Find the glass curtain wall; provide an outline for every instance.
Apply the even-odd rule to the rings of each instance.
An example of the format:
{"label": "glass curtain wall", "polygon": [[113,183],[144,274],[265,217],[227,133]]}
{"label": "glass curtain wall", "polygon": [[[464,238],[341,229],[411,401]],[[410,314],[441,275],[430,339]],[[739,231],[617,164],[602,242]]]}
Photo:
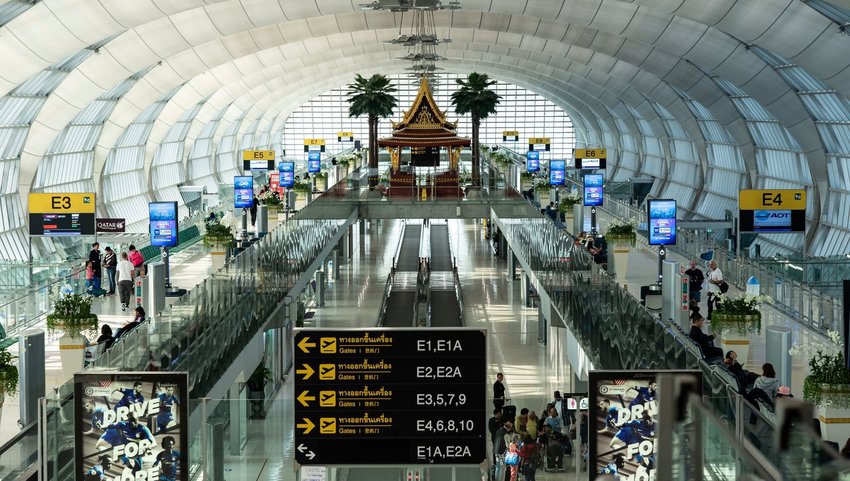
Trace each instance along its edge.
{"label": "glass curtain wall", "polygon": [[[482,145],[503,143],[502,131],[519,131],[520,139],[516,146],[517,151],[525,151],[528,137],[549,137],[551,141],[551,150],[546,157],[572,159],[575,142],[575,129],[570,116],[554,103],[531,91],[496,79],[498,83],[491,88],[502,97],[496,113],[482,122],[480,133]],[[368,127],[366,118],[351,118],[348,114],[347,87],[343,85],[313,99],[292,112],[285,122],[282,141],[284,149],[290,157],[303,156],[303,142],[305,138],[324,138],[326,142],[326,155],[350,148],[350,144],[337,142],[337,131],[353,132],[355,140],[361,140],[367,146]],[[454,111],[450,97],[458,88],[455,80],[466,76],[450,73],[437,75],[431,84],[436,104],[446,112],[449,120],[458,122],[458,135],[471,137],[471,119],[470,115],[458,116]],[[379,124],[379,138],[391,135],[392,121],[399,121],[405,112],[412,104],[418,91],[419,81],[404,74],[388,76],[397,89],[398,107],[391,118],[381,120]]]}

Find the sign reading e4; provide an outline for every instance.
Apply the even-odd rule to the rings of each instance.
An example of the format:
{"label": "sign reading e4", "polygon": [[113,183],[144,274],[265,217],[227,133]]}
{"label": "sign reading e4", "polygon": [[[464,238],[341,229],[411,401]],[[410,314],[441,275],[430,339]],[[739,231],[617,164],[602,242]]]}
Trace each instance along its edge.
{"label": "sign reading e4", "polygon": [[95,193],[29,193],[29,213],[88,213],[95,214]]}
{"label": "sign reading e4", "polygon": [[739,209],[744,210],[805,210],[806,206],[806,191],[803,189],[774,189],[770,190],[739,190]]}

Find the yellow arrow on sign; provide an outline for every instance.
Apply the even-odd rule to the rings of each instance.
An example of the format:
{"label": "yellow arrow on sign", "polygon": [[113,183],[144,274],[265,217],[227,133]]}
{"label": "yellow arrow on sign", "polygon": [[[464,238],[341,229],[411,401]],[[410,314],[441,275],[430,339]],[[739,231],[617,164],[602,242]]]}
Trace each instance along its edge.
{"label": "yellow arrow on sign", "polygon": [[309,342],[310,337],[305,337],[298,343],[298,347],[305,353],[310,353],[309,348],[316,347],[316,343],[314,342]]}
{"label": "yellow arrow on sign", "polygon": [[296,374],[300,374],[303,375],[303,380],[306,380],[310,378],[314,372],[315,372],[313,368],[306,364],[302,364],[302,365],[304,369],[300,369],[296,370]]}
{"label": "yellow arrow on sign", "polygon": [[304,433],[302,434],[308,434],[312,431],[315,426],[315,425],[310,419],[306,418],[302,418],[304,422],[295,426],[299,429],[304,429]]}
{"label": "yellow arrow on sign", "polygon": [[303,391],[297,398],[297,399],[303,406],[308,407],[309,407],[309,405],[308,401],[312,401],[316,400],[316,396],[309,396],[309,391]]}

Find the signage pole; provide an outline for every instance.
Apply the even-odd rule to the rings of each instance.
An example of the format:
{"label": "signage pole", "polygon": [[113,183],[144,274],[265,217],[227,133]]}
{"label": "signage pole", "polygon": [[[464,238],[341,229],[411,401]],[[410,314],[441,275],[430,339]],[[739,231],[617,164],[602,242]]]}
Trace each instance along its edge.
{"label": "signage pole", "polygon": [[658,278],[657,283],[660,284],[662,283],[663,275],[663,268],[664,262],[666,258],[666,250],[663,245],[659,247],[658,255],[659,253],[658,262]]}
{"label": "signage pole", "polygon": [[597,233],[597,226],[596,211],[596,207],[592,205],[591,210],[591,234],[595,236]]}
{"label": "signage pole", "polygon": [[736,260],[741,254],[741,247],[740,243],[741,243],[740,220],[740,214],[735,218],[736,232],[736,239],[735,250]]}
{"label": "signage pole", "polygon": [[164,277],[165,281],[165,289],[170,290],[172,286],[170,282],[170,264],[169,251],[168,247],[161,247],[161,256],[164,266],[165,273]]}

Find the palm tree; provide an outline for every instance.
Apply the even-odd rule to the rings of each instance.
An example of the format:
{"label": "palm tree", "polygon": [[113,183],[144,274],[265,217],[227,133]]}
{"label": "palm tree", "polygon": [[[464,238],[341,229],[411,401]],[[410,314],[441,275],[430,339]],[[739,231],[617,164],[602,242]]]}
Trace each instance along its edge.
{"label": "palm tree", "polygon": [[[368,115],[369,131],[369,169],[378,169],[378,124],[379,118],[385,118],[391,116],[397,104],[397,99],[391,94],[397,90],[385,75],[375,74],[367,79],[357,73],[354,83],[348,85],[349,117],[359,117],[365,114]],[[370,173],[369,180],[370,190],[377,184],[377,177]]]}
{"label": "palm tree", "polygon": [[498,82],[490,80],[487,74],[472,72],[465,81],[457,78],[456,82],[460,87],[451,97],[456,113],[460,115],[471,114],[472,120],[472,169],[473,185],[480,185],[480,167],[479,132],[481,120],[496,112],[496,107],[500,102],[500,96],[488,88]]}

